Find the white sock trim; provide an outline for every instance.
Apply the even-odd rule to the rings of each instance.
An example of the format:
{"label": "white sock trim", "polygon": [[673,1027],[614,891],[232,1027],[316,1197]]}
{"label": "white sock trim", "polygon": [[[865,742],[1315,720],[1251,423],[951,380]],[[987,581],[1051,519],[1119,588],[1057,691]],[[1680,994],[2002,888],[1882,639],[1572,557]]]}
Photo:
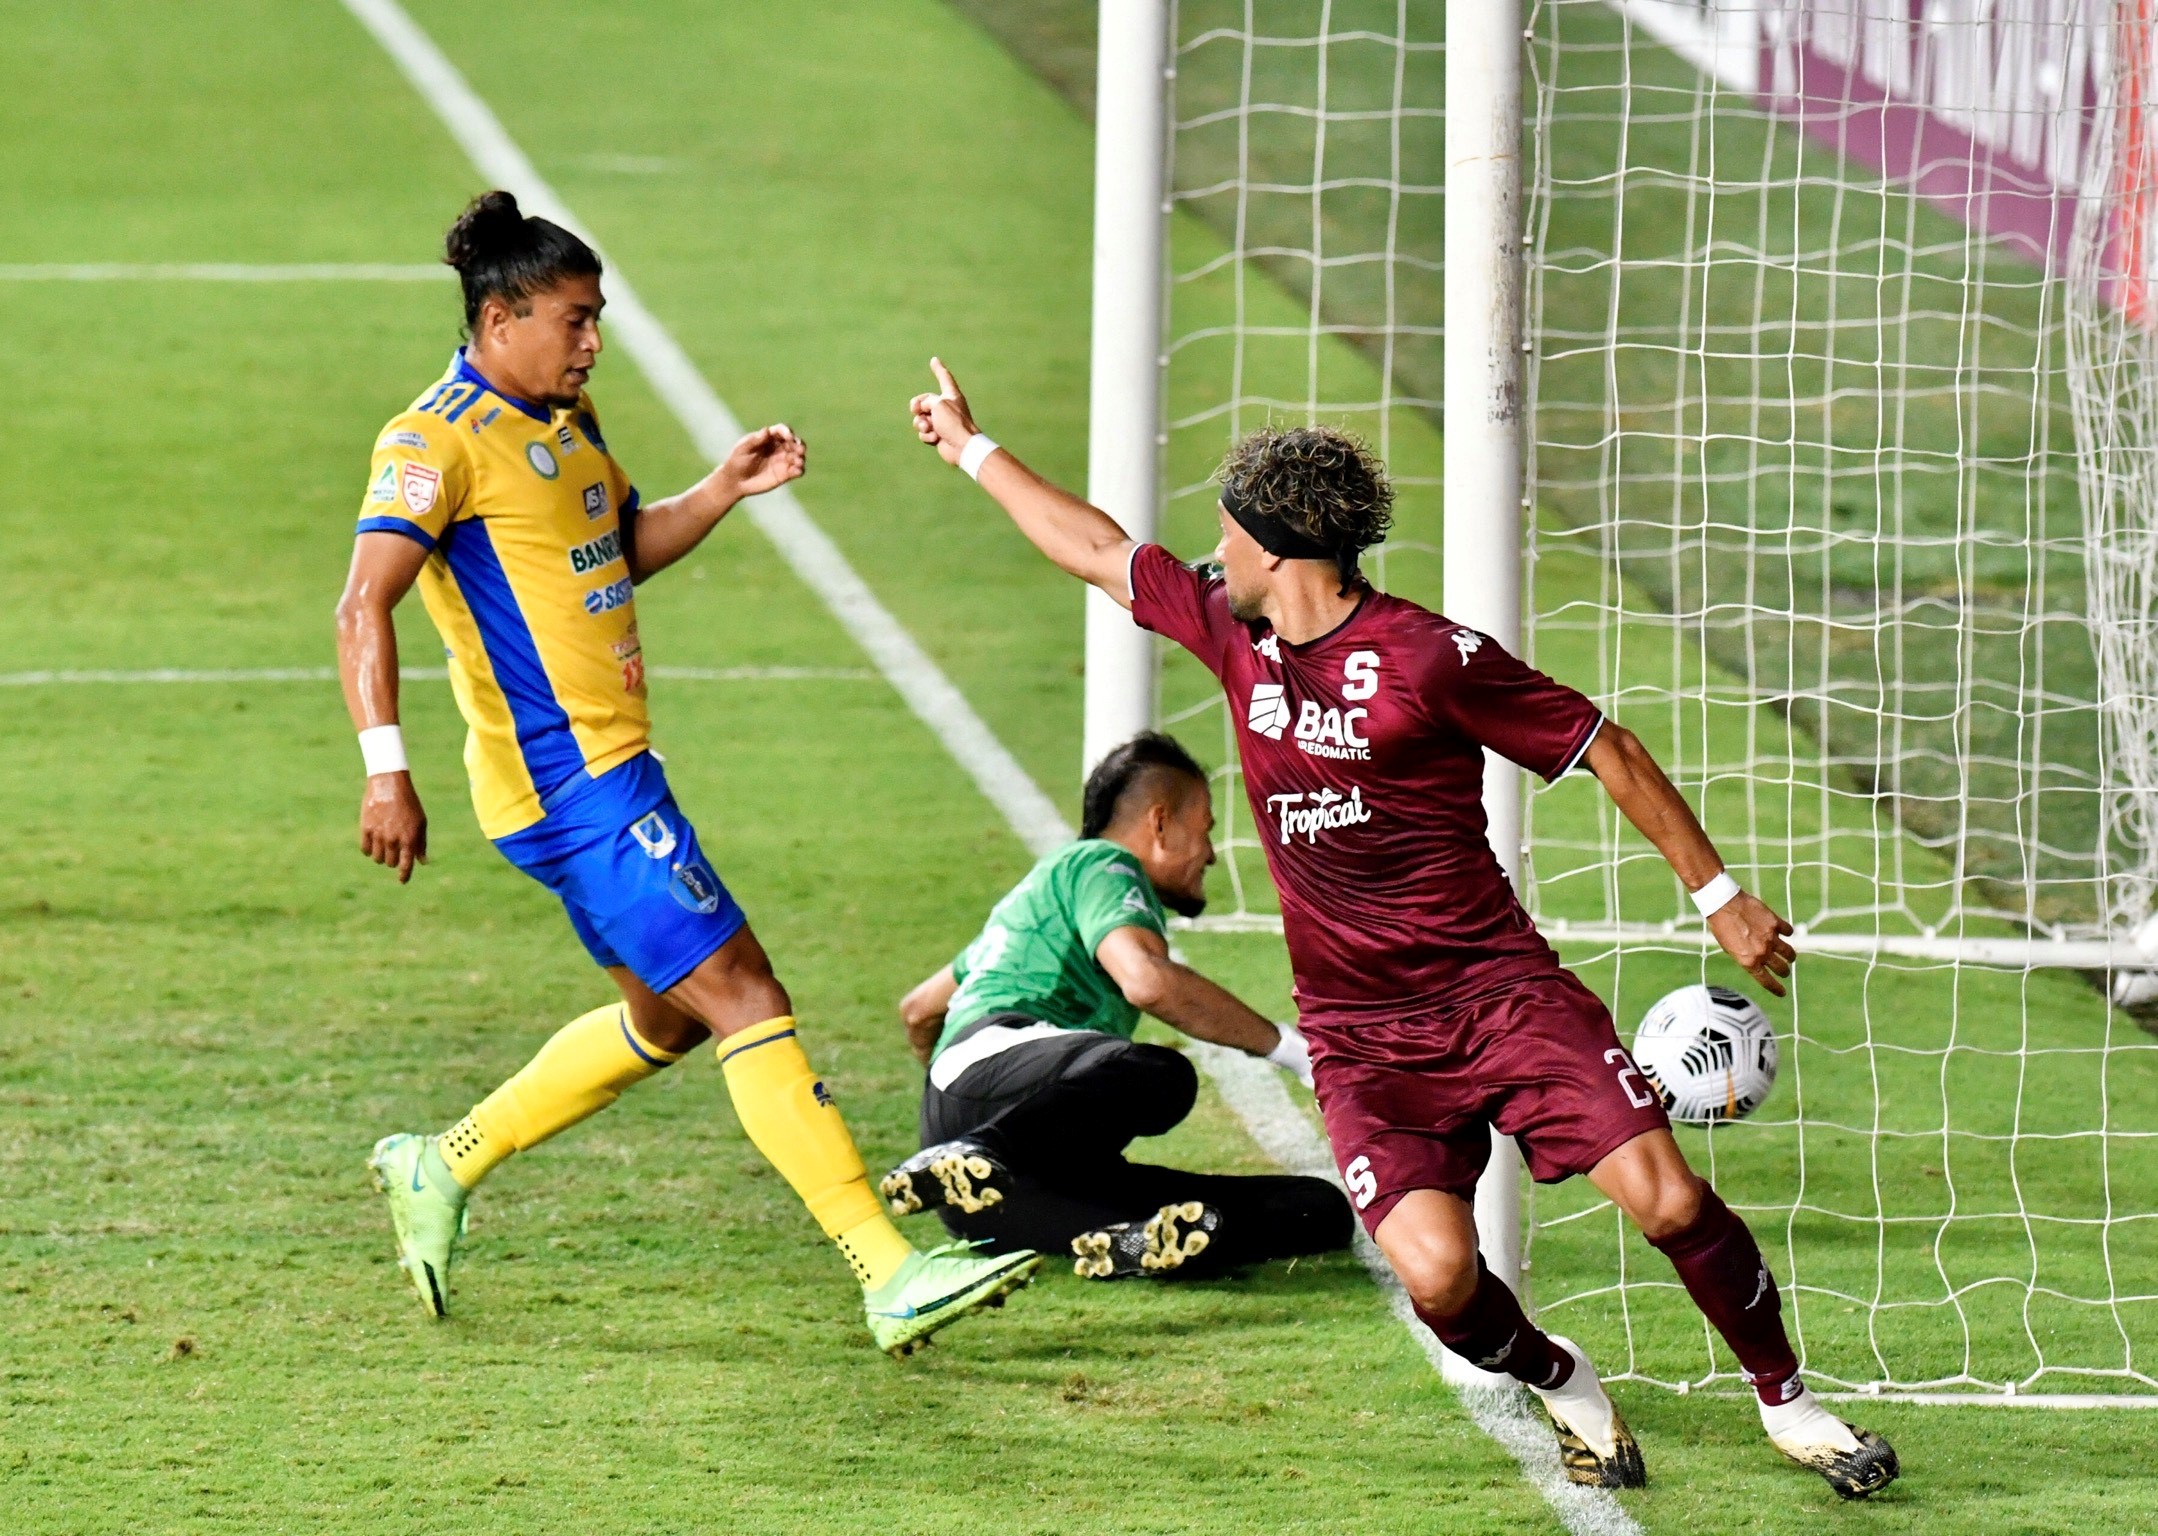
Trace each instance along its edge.
{"label": "white sock trim", "polygon": [[1779,1449],[1790,1450],[1824,1447],[1840,1452],[1856,1451],[1859,1443],[1849,1426],[1821,1405],[1808,1388],[1802,1385],[1797,1396],[1782,1405],[1759,1404],[1764,1429]]}

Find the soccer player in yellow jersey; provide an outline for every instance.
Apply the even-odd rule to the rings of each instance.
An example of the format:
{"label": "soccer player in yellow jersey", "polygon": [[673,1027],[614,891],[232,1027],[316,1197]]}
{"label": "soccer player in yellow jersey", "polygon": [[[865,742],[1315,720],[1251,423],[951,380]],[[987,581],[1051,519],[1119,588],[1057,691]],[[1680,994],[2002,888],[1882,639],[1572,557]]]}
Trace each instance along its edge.
{"label": "soccer player in yellow jersey", "polygon": [[399,667],[391,611],[415,584],[447,649],[454,694],[469,728],[464,755],[479,824],[503,855],[560,897],[576,934],[622,995],[562,1027],[521,1070],[440,1135],[393,1134],[378,1141],[369,1163],[390,1207],[402,1263],[429,1312],[444,1315],[451,1261],[470,1191],[499,1163],[580,1121],[713,1037],[743,1130],[795,1189],[861,1279],[871,1334],[892,1354],[1029,1281],[1038,1255],[978,1256],[961,1245],[918,1253],[888,1220],[837,1107],[805,1056],[787,995],[743,913],[709,863],[651,751],[634,587],[692,551],[737,502],[802,475],[805,445],[783,424],[748,434],[704,480],[677,496],[644,504],[606,448],[585,384],[600,352],[601,264],[586,242],[495,191],[476,199],[449,230],[446,259],[462,279],[467,337],[446,374],[379,434],[338,619],[340,674],[368,773],[359,826],[362,850],[406,881],[426,855],[426,822],[397,727]]}

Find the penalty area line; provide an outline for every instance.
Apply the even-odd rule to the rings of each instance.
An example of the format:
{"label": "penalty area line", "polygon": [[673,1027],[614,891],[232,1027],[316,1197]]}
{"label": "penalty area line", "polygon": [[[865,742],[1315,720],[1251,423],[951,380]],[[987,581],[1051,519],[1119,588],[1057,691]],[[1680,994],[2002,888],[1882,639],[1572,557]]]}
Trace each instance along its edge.
{"label": "penalty area line", "polygon": [[[1506,1450],[1573,1536],[1640,1536],[1641,1528],[1609,1492],[1568,1482],[1554,1451],[1553,1431],[1526,1391],[1459,1386],[1455,1389],[1477,1426]],[[1273,1065],[1221,1046],[1193,1040],[1189,1048],[1215,1082],[1223,1098],[1264,1152],[1288,1172],[1340,1182],[1330,1151],[1308,1118],[1297,1109]],[[1355,1234],[1355,1251],[1396,1317],[1421,1347],[1435,1370],[1445,1373],[1443,1345],[1416,1319],[1411,1301],[1384,1257],[1358,1222]]]}
{"label": "penalty area line", "polygon": [[455,274],[444,264],[353,263],[0,263],[0,282],[194,282],[263,283],[335,281],[384,282],[441,282]]}
{"label": "penalty area line", "polygon": [[[189,685],[336,682],[339,675],[334,667],[291,667],[283,668],[183,669],[59,669],[0,673],[0,687],[116,685]],[[648,676],[661,680],[728,683],[742,682],[877,681],[879,674],[866,668],[749,665],[717,668],[656,665],[648,669]],[[447,681],[447,670],[440,667],[402,667],[399,674],[406,681]]]}
{"label": "penalty area line", "polygon": [[[746,511],[804,583],[819,597],[1032,853],[1038,856],[1072,839],[1073,829],[950,679],[884,605],[787,487],[749,501]],[[521,205],[592,238],[453,64],[395,0],[340,0],[391,57],[487,180],[518,195]],[[717,462],[741,434],[741,425],[663,323],[642,303],[617,262],[607,258],[610,323],[623,350],[704,455]],[[1608,1493],[1565,1482],[1549,1431],[1534,1428],[1523,1393],[1495,1394],[1460,1392],[1476,1425],[1506,1448],[1573,1536],[1638,1536],[1639,1528]],[[1266,1065],[1227,1051],[1219,1063],[1199,1048],[1199,1058],[1262,1147],[1279,1161],[1289,1151],[1299,1164],[1311,1164],[1317,1138]],[[1439,1346],[1414,1320],[1396,1284],[1389,1301],[1435,1364]],[[1391,1280],[1383,1260],[1371,1249],[1364,1261]],[[1332,1161],[1318,1148],[1315,1161],[1332,1178]],[[1298,1126],[1306,1144],[1294,1150]]]}

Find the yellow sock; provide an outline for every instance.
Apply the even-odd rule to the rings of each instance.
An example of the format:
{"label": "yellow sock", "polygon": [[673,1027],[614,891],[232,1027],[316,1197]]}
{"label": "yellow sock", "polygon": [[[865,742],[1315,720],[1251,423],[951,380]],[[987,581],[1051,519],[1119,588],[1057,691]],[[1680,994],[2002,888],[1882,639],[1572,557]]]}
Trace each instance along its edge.
{"label": "yellow sock", "polygon": [[914,1251],[886,1214],[880,1199],[869,1186],[866,1168],[828,1090],[814,1072],[795,1034],[795,1019],[783,1016],[759,1023],[718,1042],[717,1049],[740,1122],[753,1143],[799,1195],[824,1232],[834,1239],[866,1289],[884,1285]]}
{"label": "yellow sock", "polygon": [[559,1030],[523,1068],[442,1135],[437,1148],[452,1177],[468,1191],[513,1152],[528,1149],[614,1102],[624,1090],[680,1059],[679,1054],[661,1050],[636,1032],[621,1002],[587,1012]]}

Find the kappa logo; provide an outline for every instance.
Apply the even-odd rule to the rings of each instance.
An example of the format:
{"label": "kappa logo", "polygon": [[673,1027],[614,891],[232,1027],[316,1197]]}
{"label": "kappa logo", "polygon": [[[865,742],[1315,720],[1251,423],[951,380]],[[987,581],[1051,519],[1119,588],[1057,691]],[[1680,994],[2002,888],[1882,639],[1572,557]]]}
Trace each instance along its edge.
{"label": "kappa logo", "polygon": [[1460,655],[1464,667],[1473,654],[1480,649],[1484,642],[1484,637],[1475,631],[1464,628],[1457,628],[1450,637]]}
{"label": "kappa logo", "polygon": [[1270,632],[1252,644],[1255,653],[1278,664],[1281,660],[1278,635]]}
{"label": "kappa logo", "polygon": [[1292,717],[1285,695],[1285,687],[1280,684],[1262,682],[1253,684],[1247,707],[1247,726],[1252,731],[1271,740],[1280,740]]}
{"label": "kappa logo", "polygon": [[432,509],[437,500],[442,476],[439,470],[427,465],[407,461],[399,463],[399,489],[402,502],[414,515],[423,515]]}
{"label": "kappa logo", "polygon": [[569,551],[569,562],[574,573],[581,575],[596,571],[623,558],[619,530],[609,532]]}
{"label": "kappa logo", "polygon": [[582,495],[584,513],[589,520],[595,520],[605,515],[609,509],[607,492],[604,485],[595,483],[584,488]]}
{"label": "kappa logo", "polygon": [[1353,786],[1346,796],[1328,787],[1314,791],[1269,796],[1267,804],[1277,815],[1281,844],[1288,845],[1300,835],[1309,846],[1317,843],[1319,832],[1367,823],[1373,819],[1371,809],[1362,802],[1360,787]]}
{"label": "kappa logo", "polygon": [[557,478],[559,471],[556,460],[544,442],[535,440],[527,445],[526,456],[532,468],[544,479],[551,480]]}
{"label": "kappa logo", "polygon": [[386,463],[368,491],[368,501],[376,503],[388,503],[396,500],[398,495],[396,469],[394,465]]}

